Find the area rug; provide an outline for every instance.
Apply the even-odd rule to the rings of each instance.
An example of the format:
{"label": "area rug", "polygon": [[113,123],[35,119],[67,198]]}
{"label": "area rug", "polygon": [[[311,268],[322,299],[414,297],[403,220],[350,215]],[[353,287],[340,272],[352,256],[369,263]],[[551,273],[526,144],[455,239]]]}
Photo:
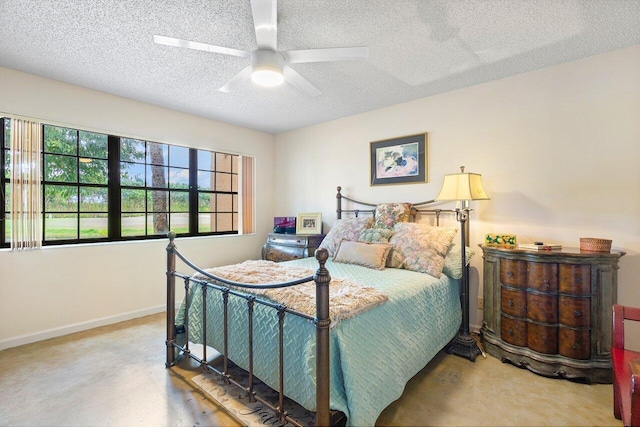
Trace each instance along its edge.
{"label": "area rug", "polygon": [[[289,423],[282,424],[271,410],[259,402],[250,402],[243,391],[234,385],[227,383],[216,374],[211,372],[207,372],[191,378],[193,382],[199,387],[212,399],[225,409],[242,424],[249,427],[267,426],[293,426]],[[284,409],[303,426],[315,426],[315,415],[289,399],[284,398]],[[254,388],[257,394],[275,406],[277,406],[278,398],[278,393],[254,377]],[[229,368],[229,373],[234,379],[242,384],[248,384],[248,374],[236,366]]]}

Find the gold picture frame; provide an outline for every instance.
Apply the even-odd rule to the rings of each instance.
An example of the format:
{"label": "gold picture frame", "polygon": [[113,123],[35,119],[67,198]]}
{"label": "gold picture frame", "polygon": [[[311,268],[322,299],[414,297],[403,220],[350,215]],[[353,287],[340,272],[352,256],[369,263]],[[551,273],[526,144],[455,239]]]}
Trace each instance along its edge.
{"label": "gold picture frame", "polygon": [[296,226],[296,234],[308,234],[306,235],[322,234],[322,212],[315,212],[313,213],[300,213],[297,215]]}

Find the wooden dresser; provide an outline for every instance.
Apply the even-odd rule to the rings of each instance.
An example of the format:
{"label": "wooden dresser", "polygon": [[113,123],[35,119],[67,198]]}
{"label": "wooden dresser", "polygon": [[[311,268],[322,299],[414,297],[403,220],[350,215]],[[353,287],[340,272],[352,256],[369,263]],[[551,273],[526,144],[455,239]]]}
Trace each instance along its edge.
{"label": "wooden dresser", "polygon": [[530,251],[482,246],[484,261],[483,291],[484,303],[484,318],[481,333],[487,352],[496,357],[545,376],[560,377],[598,383],[612,383],[610,347],[612,343],[612,305],[617,301],[617,278],[618,260],[625,253],[617,250],[610,253],[582,252],[576,248],[567,248],[557,251]]}
{"label": "wooden dresser", "polygon": [[314,256],[316,250],[326,235],[307,235],[270,233],[267,240],[262,249],[262,259],[278,262]]}

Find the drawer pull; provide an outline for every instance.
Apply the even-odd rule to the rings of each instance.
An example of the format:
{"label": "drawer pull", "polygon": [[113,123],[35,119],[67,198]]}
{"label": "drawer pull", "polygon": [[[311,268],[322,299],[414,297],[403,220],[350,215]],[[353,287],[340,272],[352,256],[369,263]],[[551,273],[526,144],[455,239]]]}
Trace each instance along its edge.
{"label": "drawer pull", "polygon": [[575,310],[574,312],[574,316],[577,317],[578,317],[582,316],[582,312],[579,310]]}
{"label": "drawer pull", "polygon": [[508,277],[513,277],[513,272],[511,271],[507,271],[506,274]]}
{"label": "drawer pull", "polygon": [[550,282],[547,280],[546,280],[542,282],[543,286],[547,288],[551,287],[550,286]]}
{"label": "drawer pull", "polygon": [[508,329],[507,332],[508,335],[510,336],[514,336],[514,333],[512,329]]}
{"label": "drawer pull", "polygon": [[577,342],[575,344],[574,342],[573,348],[576,349],[580,349],[582,347],[581,343]]}
{"label": "drawer pull", "polygon": [[579,284],[582,283],[582,278],[580,277],[575,277],[575,283]]}
{"label": "drawer pull", "polygon": [[514,304],[513,300],[509,299],[507,302],[507,306],[512,307],[514,306]]}

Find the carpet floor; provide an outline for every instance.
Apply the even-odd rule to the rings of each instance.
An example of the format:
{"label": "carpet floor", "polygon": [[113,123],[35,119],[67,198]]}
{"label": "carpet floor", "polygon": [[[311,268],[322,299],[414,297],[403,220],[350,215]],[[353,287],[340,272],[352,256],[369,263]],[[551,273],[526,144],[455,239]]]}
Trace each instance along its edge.
{"label": "carpet floor", "polygon": [[[165,369],[164,313],[0,351],[0,426],[123,426],[138,425],[161,426],[233,426],[239,424],[190,381],[203,372],[195,363],[188,360],[171,369]],[[409,382],[402,397],[384,410],[376,425],[503,426],[622,426],[612,415],[612,385],[589,385],[545,378],[501,362],[489,356],[486,360],[480,356],[474,364],[459,357],[441,353]]]}

